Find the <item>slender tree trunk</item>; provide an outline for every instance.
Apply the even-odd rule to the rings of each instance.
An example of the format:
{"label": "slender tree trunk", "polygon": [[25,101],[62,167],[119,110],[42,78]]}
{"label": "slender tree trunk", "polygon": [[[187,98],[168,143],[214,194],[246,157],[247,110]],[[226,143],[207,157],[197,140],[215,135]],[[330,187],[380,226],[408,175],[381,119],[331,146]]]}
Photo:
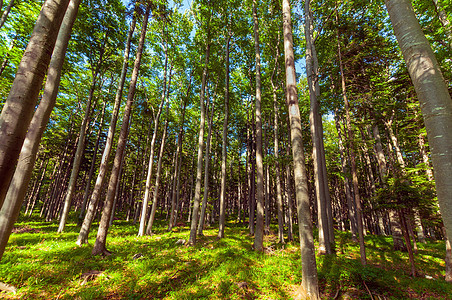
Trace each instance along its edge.
{"label": "slender tree trunk", "polygon": [[[146,234],[148,235],[152,235],[152,228],[155,218],[155,212],[156,214],[158,196],[160,181],[163,154],[164,150],[168,126],[168,121],[169,113],[168,115],[169,108],[169,104],[167,107],[167,113],[164,130],[162,137],[157,167],[156,180],[153,197],[153,201],[150,218],[146,229]],[[169,95],[169,90],[168,93]]]}
{"label": "slender tree trunk", "polygon": [[80,0],[73,0],[69,6],[62,23],[58,37],[49,66],[49,70],[46,83],[41,101],[31,121],[19,158],[18,164],[12,179],[12,183],[5,198],[5,204],[1,205],[0,216],[0,260],[1,258],[13,226],[18,217],[33,169],[42,136],[49,119],[52,110],[55,104],[59,86],[62,68],[67,47],[71,34],[71,29],[76,17]]}
{"label": "slender tree trunk", "polygon": [[448,39],[449,50],[452,51],[452,28],[450,23],[448,19],[447,20],[447,15],[441,4],[438,0],[432,0],[433,3],[435,8],[436,13],[444,29],[446,35],[447,41]]}
{"label": "slender tree trunk", "polygon": [[320,91],[319,90],[317,72],[314,61],[315,50],[313,42],[313,29],[310,6],[310,1],[305,1],[305,26],[306,48],[306,68],[310,99],[310,127],[312,136],[313,148],[312,156],[314,167],[314,178],[317,203],[319,235],[319,254],[332,254],[328,221],[327,208],[327,203],[325,191],[325,184],[324,180],[321,154],[322,140],[319,132],[321,129],[321,116],[319,110],[319,105],[317,97]]}
{"label": "slender tree trunk", "polygon": [[264,221],[264,201],[263,170],[263,161],[262,138],[262,127],[261,104],[261,70],[259,43],[259,28],[257,12],[257,0],[253,0],[254,37],[256,64],[256,169],[257,173],[256,180],[256,226],[254,244],[254,249],[259,252],[263,251]]}
{"label": "slender tree trunk", "polygon": [[336,127],[338,134],[338,140],[339,148],[341,159],[341,168],[342,172],[345,176],[344,177],[344,188],[345,190],[348,209],[348,213],[350,222],[350,227],[352,234],[353,240],[357,240],[357,225],[356,220],[355,207],[353,201],[353,197],[351,191],[350,182],[347,169],[348,162],[344,147],[343,142],[341,127],[339,120],[339,117],[336,113],[335,118]]}
{"label": "slender tree trunk", "polygon": [[207,105],[206,110],[211,109],[211,113],[208,124],[208,133],[206,142],[205,157],[204,162],[205,160],[204,171],[204,190],[200,216],[197,229],[198,233],[197,234],[201,236],[203,235],[203,231],[205,220],[206,210],[208,201],[209,189],[209,174],[210,158],[210,154],[212,134],[212,127],[214,112],[214,103],[215,95],[212,99],[212,103],[209,108],[209,93],[207,89],[206,93]]}
{"label": "slender tree trunk", "polygon": [[415,16],[413,9],[409,0],[385,0],[386,5],[395,33],[418,97],[423,115],[432,158],[438,200],[448,239],[452,240],[452,200],[450,196],[452,192],[452,152],[450,146],[452,142],[452,101],[435,56]]}
{"label": "slender tree trunk", "polygon": [[2,206],[9,187],[22,146],[30,124],[41,87],[44,78],[49,64],[60,26],[62,22],[69,0],[46,0],[38,17],[30,39],[19,66],[9,94],[1,112],[0,119],[0,209]]}
{"label": "slender tree trunk", "polygon": [[176,200],[180,192],[179,188],[181,163],[182,139],[183,141],[184,128],[185,116],[187,99],[189,95],[189,92],[191,88],[191,76],[185,97],[183,100],[183,105],[182,109],[181,122],[179,127],[178,140],[176,151],[176,155],[175,164],[173,185],[172,189],[171,206],[170,216],[169,220],[168,231],[171,231],[173,227],[175,222]]}
{"label": "slender tree trunk", "polygon": [[[208,39],[206,47],[205,57],[205,61],[202,78],[202,82],[200,98],[200,108],[201,114],[200,119],[198,145],[197,167],[196,178],[195,191],[193,203],[193,209],[191,217],[190,237],[188,243],[193,246],[196,242],[197,226],[199,215],[200,198],[201,188],[202,167],[204,139],[205,115],[205,111],[204,98],[206,86],[208,69],[210,50],[210,33],[208,28],[208,34],[207,32]],[[207,24],[209,29],[210,24]]]}
{"label": "slender tree trunk", "polygon": [[[226,176],[227,154],[227,136],[228,130],[229,104],[229,75],[230,77],[229,68],[229,62],[231,31],[229,26],[228,35],[226,41],[226,52],[225,67],[226,71],[225,82],[225,88],[224,111],[223,131],[222,140],[222,150],[221,173],[221,183],[220,200],[220,204],[219,211],[220,209],[219,220],[219,227],[218,238],[224,238],[225,220],[225,212],[226,190]],[[240,207],[238,209],[240,212]]]}
{"label": "slender tree trunk", "polygon": [[399,219],[402,229],[403,234],[407,248],[408,253],[409,255],[409,259],[411,267],[411,275],[412,277],[416,277],[416,270],[415,265],[413,252],[409,235],[408,230],[408,228],[404,212],[403,213],[402,209],[398,209],[398,213]]}
{"label": "slender tree trunk", "polygon": [[[160,116],[167,97],[167,69],[168,65],[167,44],[166,42],[164,48],[165,53],[165,57],[163,85],[163,90],[161,100],[157,114],[154,120],[154,130],[152,139],[151,143],[149,160],[148,169],[146,180],[145,191],[143,200],[142,205],[141,216],[139,228],[138,236],[143,236],[145,233],[146,220],[148,204],[150,196],[151,190],[151,184],[153,167],[155,142],[157,137]],[[170,70],[169,82],[171,81],[171,74],[172,66]],[[169,83],[168,86],[171,84]]]}
{"label": "slender tree trunk", "polygon": [[136,23],[136,12],[134,12],[133,18],[130,27],[124,55],[123,63],[120,80],[118,86],[113,110],[104,150],[102,156],[98,174],[93,190],[89,203],[89,206],[82,224],[80,232],[76,244],[80,245],[88,243],[88,236],[94,216],[104,183],[108,166],[108,162],[113,144],[113,138],[114,138],[119,111],[121,104],[121,99],[127,73],[128,62],[131,42]]}
{"label": "slender tree trunk", "polygon": [[291,12],[289,0],[283,0],[283,23],[286,76],[286,99],[288,108],[291,132],[292,150],[295,178],[295,193],[297,201],[298,222],[302,263],[302,286],[304,295],[306,299],[320,299],[315,256],[315,249],[313,240],[312,225],[308,192],[306,171],[304,163],[304,155],[300,114],[298,104],[298,96],[294,60],[292,31],[291,20]]}
{"label": "slender tree trunk", "polygon": [[81,226],[82,224],[85,213],[91,185],[92,177],[93,177],[96,163],[96,159],[99,147],[101,135],[102,134],[103,124],[105,113],[105,112],[107,101],[105,101],[103,106],[101,119],[98,132],[94,150],[93,154],[93,158],[91,164],[89,173],[85,188],[82,205],[78,219],[78,226]]}
{"label": "slender tree trunk", "polygon": [[139,44],[137,50],[136,57],[130,83],[127,101],[124,112],[123,121],[119,136],[118,144],[115,156],[113,167],[108,186],[107,194],[97,235],[96,241],[94,245],[92,253],[93,255],[102,254],[109,254],[106,248],[106,241],[111,213],[115,194],[116,184],[119,179],[119,171],[124,155],[129,128],[129,122],[131,114],[133,101],[135,94],[137,81],[144,45],[149,15],[150,14],[151,4],[148,4],[143,19],[142,30],[140,36]]}
{"label": "slender tree trunk", "polygon": [[339,39],[338,40],[338,53],[340,69],[341,77],[341,81],[342,91],[345,109],[346,119],[346,124],[348,135],[349,145],[350,163],[351,167],[352,179],[354,193],[356,212],[356,219],[357,223],[358,237],[360,247],[361,265],[367,265],[364,239],[364,234],[362,213],[361,200],[359,191],[359,187],[356,166],[353,137],[353,134],[351,126],[350,113],[349,103],[347,98],[346,89],[345,78],[343,70],[341,50]]}
{"label": "slender tree trunk", "polygon": [[64,202],[64,206],[60,220],[59,227],[57,231],[58,233],[62,233],[64,229],[69,212],[75,190],[77,179],[79,173],[80,167],[85,149],[85,138],[90,117],[91,112],[91,108],[94,96],[94,93],[100,68],[102,63],[102,59],[105,48],[107,37],[106,33],[104,44],[100,54],[99,60],[97,64],[96,69],[93,76],[93,81],[90,90],[85,110],[85,114],[80,129],[79,136],[76,153],[74,159],[72,169]]}
{"label": "slender tree trunk", "polygon": [[0,29],[3,26],[14,4],[14,0],[10,0],[7,6],[3,12],[1,17],[0,20]]}
{"label": "slender tree trunk", "polygon": [[278,65],[279,51],[279,47],[280,35],[278,30],[278,35],[276,47],[275,64],[270,81],[272,88],[273,97],[274,119],[274,145],[275,165],[276,195],[278,222],[278,238],[279,242],[283,244],[285,243],[284,238],[283,200],[282,199],[281,176],[279,157],[279,108],[277,96],[277,87],[274,83],[274,78]]}

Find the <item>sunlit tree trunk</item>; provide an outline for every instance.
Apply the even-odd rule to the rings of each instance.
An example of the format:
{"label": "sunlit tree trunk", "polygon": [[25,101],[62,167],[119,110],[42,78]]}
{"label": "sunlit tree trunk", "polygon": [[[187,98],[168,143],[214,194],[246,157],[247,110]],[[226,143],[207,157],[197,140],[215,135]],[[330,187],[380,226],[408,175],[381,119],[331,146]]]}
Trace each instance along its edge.
{"label": "sunlit tree trunk", "polygon": [[[204,138],[205,116],[205,109],[204,100],[207,78],[209,60],[210,52],[210,41],[207,41],[205,56],[205,63],[203,71],[202,80],[201,92],[200,97],[200,108],[201,112],[199,129],[198,146],[197,167],[196,178],[195,191],[193,203],[193,208],[191,218],[191,222],[189,242],[190,245],[194,245],[196,242],[197,226],[199,215],[200,198],[201,188],[202,166],[203,156]],[[210,39],[208,31],[208,39]]]}
{"label": "sunlit tree trunk", "polygon": [[[157,166],[156,178],[153,197],[151,213],[148,224],[146,230],[146,234],[151,236],[152,232],[152,227],[155,219],[155,215],[157,207],[158,194],[159,190],[161,173],[163,153],[164,152],[166,136],[167,135],[168,123],[168,118],[169,104],[167,107],[167,113],[164,130],[162,137],[159,154]],[[169,88],[168,90],[168,95],[169,93]]]}
{"label": "sunlit tree trunk", "polygon": [[351,126],[350,113],[350,109],[346,91],[345,77],[343,69],[340,43],[338,38],[338,53],[341,78],[342,94],[344,102],[346,123],[349,144],[348,142],[351,170],[352,176],[352,180],[355,202],[356,214],[356,218],[358,234],[358,239],[360,247],[360,252],[361,262],[362,266],[367,264],[364,240],[364,234],[362,213],[361,200],[359,189],[358,179],[356,165],[354,146],[354,139],[352,130]]}
{"label": "sunlit tree trunk", "polygon": [[191,86],[191,75],[190,80],[187,90],[185,98],[183,99],[183,103],[181,119],[179,127],[178,139],[176,151],[175,166],[173,182],[172,191],[170,216],[168,224],[168,232],[172,229],[175,224],[175,218],[177,208],[176,207],[177,200],[179,196],[180,190],[179,188],[180,184],[181,157],[183,135],[184,131],[184,127],[186,107],[187,100]]}
{"label": "sunlit tree trunk", "polygon": [[210,108],[211,112],[208,124],[208,133],[206,142],[205,157],[204,162],[205,160],[204,171],[204,190],[201,211],[200,216],[198,224],[198,235],[203,235],[203,230],[205,222],[206,211],[207,207],[209,192],[209,180],[210,156],[210,152],[212,136],[212,127],[214,112],[214,103],[215,95],[212,99],[212,102],[209,107],[209,94],[208,90],[206,91],[207,97],[206,95],[207,101],[207,112]]}
{"label": "sunlit tree trunk", "polygon": [[274,82],[274,76],[276,75],[276,71],[278,63],[279,51],[279,45],[280,35],[278,30],[278,37],[276,47],[275,64],[270,81],[272,88],[273,99],[274,117],[274,145],[275,165],[276,197],[277,206],[278,224],[278,239],[280,243],[284,243],[284,224],[282,192],[281,183],[281,174],[279,159],[279,108],[277,96],[277,87]]}
{"label": "sunlit tree trunk", "polygon": [[89,123],[91,112],[92,114],[91,108],[94,96],[94,92],[96,87],[97,80],[101,66],[103,62],[103,56],[105,49],[108,37],[108,31],[105,35],[104,41],[94,73],[85,110],[85,114],[80,128],[79,136],[76,153],[74,159],[70,178],[68,183],[68,187],[66,193],[63,210],[61,216],[59,226],[57,232],[59,233],[63,232],[69,212],[76,185],[81,163],[85,149],[85,138],[87,130]]}
{"label": "sunlit tree trunk", "polygon": [[257,12],[257,0],[253,0],[253,9],[254,31],[255,59],[256,58],[256,111],[256,189],[256,224],[254,244],[254,249],[259,252],[263,251],[264,221],[264,197],[263,174],[263,162],[262,139],[262,127],[261,104],[261,72],[259,42],[259,28]]}
{"label": "sunlit tree trunk", "polygon": [[294,60],[293,44],[291,20],[291,12],[289,0],[283,0],[283,26],[286,74],[286,98],[289,115],[295,178],[295,193],[297,201],[297,207],[301,255],[302,261],[302,283],[304,298],[309,299],[320,299],[315,256],[315,249],[313,240],[312,225],[308,191],[307,186],[307,179],[304,161],[304,154],[300,114],[298,104],[298,96]]}
{"label": "sunlit tree trunk", "polygon": [[410,0],[385,0],[386,5],[394,31],[406,63],[418,97],[423,115],[432,158],[437,195],[447,237],[450,241],[452,236],[452,192],[452,151],[450,146],[452,142],[452,101],[437,61],[429,43],[425,37],[415,16]]}
{"label": "sunlit tree trunk", "polygon": [[99,168],[98,174],[89,203],[87,211],[81,227],[79,235],[76,244],[80,245],[88,243],[88,235],[100,197],[104,183],[108,166],[108,162],[113,144],[113,139],[115,134],[117,121],[122,97],[123,90],[127,73],[128,64],[131,42],[136,23],[136,11],[134,13],[128,34],[126,46],[124,53],[123,64],[119,83],[115,98],[115,101],[108,132]]}
{"label": "sunlit tree trunk", "polygon": [[0,118],[0,209],[2,206],[9,187],[22,146],[30,124],[41,87],[44,78],[49,64],[60,26],[62,22],[69,0],[47,0],[44,3],[35,25],[34,29],[24,53],[8,96],[1,113]]}
{"label": "sunlit tree trunk", "polygon": [[127,102],[124,110],[123,121],[120,132],[113,166],[108,186],[107,193],[96,239],[92,252],[93,255],[102,254],[110,254],[106,247],[106,241],[115,193],[117,182],[119,179],[119,171],[123,158],[128,137],[130,116],[131,116],[133,100],[135,95],[137,81],[144,45],[149,14],[150,14],[151,4],[148,4],[143,19],[142,29],[139,42],[137,49],[136,57],[129,87]]}
{"label": "sunlit tree trunk", "polygon": [[14,4],[14,1],[16,0],[10,0],[7,6],[4,10],[0,19],[0,28],[2,28]]}
{"label": "sunlit tree trunk", "polygon": [[[221,183],[219,215],[219,227],[218,238],[224,238],[225,218],[225,212],[226,190],[226,175],[227,153],[227,137],[228,129],[229,103],[229,54],[231,34],[231,30],[229,27],[228,35],[226,39],[226,48],[225,69],[226,73],[225,80],[225,88],[224,111],[223,131],[222,140],[222,150],[221,173]],[[239,206],[239,212],[240,210],[240,204]]]}
{"label": "sunlit tree trunk", "polygon": [[5,201],[0,211],[0,260],[2,256],[14,224],[19,214],[21,206],[23,202],[32,173],[41,139],[56,101],[65,54],[71,34],[72,26],[75,20],[80,2],[79,0],[72,0],[62,22],[51,60],[49,64],[49,69],[43,95],[39,105],[32,119],[23,145],[20,154],[17,166],[12,181],[5,198]]}
{"label": "sunlit tree trunk", "polygon": [[319,253],[324,254],[332,254],[328,221],[327,204],[324,179],[321,152],[322,143],[320,131],[321,127],[321,116],[319,110],[319,105],[317,97],[320,93],[318,84],[317,71],[315,67],[314,59],[315,51],[313,39],[313,28],[310,7],[310,1],[305,1],[305,27],[306,49],[306,68],[310,99],[310,114],[309,118],[312,137],[313,149],[312,156],[314,168],[315,193],[317,201],[319,241]]}

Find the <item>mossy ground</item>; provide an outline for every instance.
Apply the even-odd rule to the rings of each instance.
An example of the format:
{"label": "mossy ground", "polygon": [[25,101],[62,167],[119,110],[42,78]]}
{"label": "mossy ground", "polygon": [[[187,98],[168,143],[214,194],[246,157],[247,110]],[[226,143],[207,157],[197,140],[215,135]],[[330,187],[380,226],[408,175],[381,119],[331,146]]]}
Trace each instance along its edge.
{"label": "mossy ground", "polygon": [[[16,287],[18,293],[0,293],[0,298],[11,299],[196,299],[200,298],[215,299],[293,299],[301,282],[301,263],[298,240],[284,245],[278,244],[275,235],[267,235],[265,241],[266,253],[260,254],[252,250],[253,238],[248,235],[248,230],[240,224],[228,223],[224,239],[216,240],[217,228],[211,227],[207,228],[195,247],[188,247],[175,243],[181,239],[188,240],[189,226],[179,226],[171,232],[166,232],[166,223],[157,221],[153,236],[137,237],[138,226],[117,219],[110,229],[106,247],[114,253],[108,257],[92,256],[91,252],[97,227],[94,223],[88,246],[77,247],[75,243],[79,228],[69,223],[64,234],[56,234],[58,224],[23,220],[16,224],[17,232],[12,234],[5,253],[0,263],[0,281]],[[348,233],[336,232],[336,256],[318,256],[317,260],[322,298],[355,299],[452,299],[452,285],[444,282],[444,243],[439,241],[420,245],[416,260],[419,277],[413,278],[409,276],[408,254],[392,250],[391,237],[366,236],[368,266],[362,267],[359,260],[359,248]],[[93,276],[93,280],[85,280],[82,275],[92,271],[102,271],[101,275]]]}

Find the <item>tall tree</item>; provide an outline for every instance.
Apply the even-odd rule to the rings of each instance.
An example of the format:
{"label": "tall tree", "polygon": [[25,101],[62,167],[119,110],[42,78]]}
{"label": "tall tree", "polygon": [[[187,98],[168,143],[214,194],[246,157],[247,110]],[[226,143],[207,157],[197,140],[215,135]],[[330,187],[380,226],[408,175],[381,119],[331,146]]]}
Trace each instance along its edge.
{"label": "tall tree", "polygon": [[54,50],[53,51],[43,95],[39,105],[32,119],[23,145],[21,151],[16,169],[6,196],[5,201],[0,211],[0,260],[5,248],[14,223],[17,219],[23,202],[32,173],[40,142],[51,113],[56,101],[61,75],[64,60],[73,25],[78,11],[80,0],[72,0],[69,5],[66,12],[60,28]]}
{"label": "tall tree", "polygon": [[151,8],[153,2],[147,3],[147,7],[143,17],[143,23],[138,46],[130,83],[126,105],[124,110],[123,121],[120,132],[113,166],[109,181],[107,193],[96,239],[92,252],[93,255],[103,254],[107,255],[111,253],[106,249],[106,240],[116,191],[117,183],[119,179],[119,172],[124,156],[129,130],[129,125],[132,109],[133,100],[135,96],[136,86],[139,72],[146,34],[147,26]]}
{"label": "tall tree", "polygon": [[36,22],[32,35],[22,58],[9,94],[1,113],[0,118],[0,207],[2,207],[21,149],[24,140],[32,117],[44,77],[46,73],[57,37],[59,29],[70,0],[46,0],[43,6]]}
{"label": "tall tree", "polygon": [[[129,29],[123,60],[122,69],[115,98],[114,107],[113,109],[106,141],[102,156],[96,181],[90,199],[88,209],[83,221],[76,244],[80,245],[88,243],[88,236],[100,196],[107,172],[109,158],[113,144],[113,139],[115,134],[117,121],[122,99],[123,90],[127,73],[129,56],[132,38],[135,28],[136,22],[137,6],[136,6]],[[81,212],[79,219],[83,217]]]}
{"label": "tall tree", "polygon": [[295,64],[293,48],[292,26],[291,21],[291,10],[289,0],[283,0],[283,29],[285,58],[286,76],[286,100],[289,116],[292,150],[295,179],[295,194],[297,201],[298,222],[302,263],[302,286],[305,299],[320,299],[315,256],[315,249],[313,240],[312,225],[308,192],[306,171],[304,161],[304,154],[302,132],[300,114],[298,102],[298,94],[296,84]]}
{"label": "tall tree", "polygon": [[400,47],[419,100],[423,116],[430,148],[434,172],[438,200],[448,240],[452,240],[452,197],[452,181],[452,153],[450,145],[452,144],[452,100],[435,56],[428,41],[424,35],[409,0],[385,0],[386,5],[397,40]]}
{"label": "tall tree", "polygon": [[254,33],[255,57],[256,61],[255,75],[256,81],[256,103],[255,107],[256,121],[256,191],[256,226],[254,244],[254,250],[262,252],[263,250],[264,222],[264,200],[263,169],[262,131],[261,96],[261,63],[260,58],[259,35],[259,27],[257,11],[257,1],[253,0],[253,19],[254,23],[253,27]]}

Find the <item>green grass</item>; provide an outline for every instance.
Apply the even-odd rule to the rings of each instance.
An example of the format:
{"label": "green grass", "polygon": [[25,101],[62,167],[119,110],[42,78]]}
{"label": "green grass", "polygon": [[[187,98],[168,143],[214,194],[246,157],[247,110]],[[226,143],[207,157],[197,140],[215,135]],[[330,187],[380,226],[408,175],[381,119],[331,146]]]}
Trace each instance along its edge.
{"label": "green grass", "polygon": [[[137,237],[138,226],[116,220],[109,232],[107,248],[114,253],[109,257],[91,256],[97,225],[93,225],[88,246],[78,247],[75,243],[79,229],[70,223],[63,234],[56,234],[57,224],[42,222],[22,222],[15,225],[19,228],[27,228],[24,232],[12,234],[4,256],[0,263],[0,281],[17,287],[17,294],[0,293],[0,298],[13,299],[238,299],[292,299],[296,289],[301,283],[301,261],[298,241],[284,245],[278,244],[275,235],[266,236],[267,253],[262,254],[252,251],[253,238],[248,235],[248,229],[229,223],[225,233],[226,239],[216,240],[217,229],[212,227],[204,231],[205,236],[198,238],[197,246],[189,247],[175,244],[180,239],[188,240],[189,227],[177,227],[171,232],[165,232],[166,224],[156,221],[153,236]],[[420,274],[418,278],[410,278],[407,254],[393,251],[391,237],[367,236],[366,241],[369,266],[361,267],[359,260],[359,249],[349,234],[337,232],[337,256],[318,256],[319,282],[323,299],[330,299],[337,295],[339,299],[371,299],[370,292],[375,299],[452,299],[452,285],[444,282],[444,242],[431,242],[420,246],[416,259],[416,265]],[[90,271],[102,271],[101,275],[90,281],[85,282],[81,275]],[[136,260],[132,257],[139,252],[142,256]],[[425,275],[433,276],[426,280]]]}

